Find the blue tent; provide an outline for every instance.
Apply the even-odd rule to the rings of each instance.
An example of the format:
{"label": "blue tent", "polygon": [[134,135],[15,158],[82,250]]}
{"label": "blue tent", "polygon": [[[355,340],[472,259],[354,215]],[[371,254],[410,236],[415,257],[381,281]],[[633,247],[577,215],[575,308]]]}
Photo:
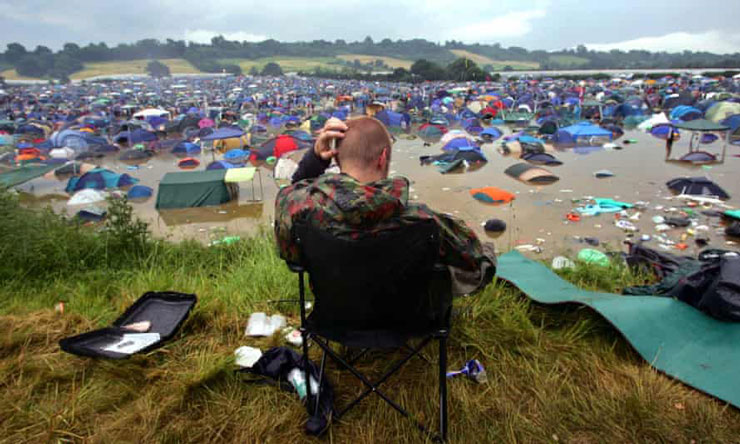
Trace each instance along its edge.
{"label": "blue tent", "polygon": [[102,137],[95,136],[89,133],[75,130],[67,129],[68,130],[63,130],[53,134],[52,135],[49,140],[54,147],[69,147],[73,149],[78,149],[85,148],[91,145],[102,145],[108,142]]}
{"label": "blue tent", "polygon": [[226,169],[243,167],[244,164],[240,163],[233,163],[226,161],[221,160],[223,161],[215,161],[210,163],[206,168],[206,170]]}
{"label": "blue tent", "polygon": [[701,110],[691,106],[679,105],[674,108],[671,111],[669,116],[670,120],[677,120],[688,121],[697,119],[702,118],[703,114]]}
{"label": "blue tent", "polygon": [[558,130],[554,137],[554,141],[561,143],[579,143],[587,142],[592,138],[607,138],[612,141],[613,136],[612,132],[602,128],[589,122],[581,122]]}
{"label": "blue tent", "polygon": [[410,123],[410,117],[408,114],[400,113],[388,110],[383,110],[376,113],[374,117],[382,122],[389,130],[405,128],[408,128]]}
{"label": "blue tent", "polygon": [[477,146],[466,137],[458,137],[451,140],[443,146],[442,151],[448,151],[460,149],[466,149],[477,148]]}
{"label": "blue tent", "polygon": [[244,133],[244,131],[237,127],[229,126],[231,127],[225,127],[219,128],[208,135],[201,138],[202,141],[211,141],[232,138],[236,138],[241,137]]}
{"label": "blue tent", "polygon": [[132,131],[123,131],[117,134],[114,138],[114,142],[119,143],[123,142],[127,142],[130,144],[145,142],[156,141],[157,137],[155,133],[139,128]]}
{"label": "blue tent", "polygon": [[249,150],[244,150],[237,148],[235,148],[228,151],[224,154],[224,159],[230,162],[240,162],[245,159],[249,156],[250,152]]}
{"label": "blue tent", "polygon": [[732,132],[733,132],[739,128],[740,128],[740,114],[735,114],[723,120],[721,123],[726,126],[730,127]]}
{"label": "blue tent", "polygon": [[191,142],[185,141],[181,141],[172,148],[171,152],[177,154],[185,154],[189,155],[196,154],[201,152],[200,146]]}
{"label": "blue tent", "polygon": [[130,199],[143,199],[148,198],[152,196],[153,192],[152,188],[146,186],[140,185],[135,185],[128,191],[127,196]]}
{"label": "blue tent", "polygon": [[497,128],[493,127],[489,127],[480,132],[480,136],[485,137],[491,140],[491,141],[495,141],[496,140],[502,136],[502,131]]}
{"label": "blue tent", "polygon": [[138,179],[132,177],[127,174],[118,174],[106,169],[96,168],[79,177],[74,177],[70,178],[65,189],[66,192],[71,193],[84,189],[106,189],[123,187],[137,183]]}

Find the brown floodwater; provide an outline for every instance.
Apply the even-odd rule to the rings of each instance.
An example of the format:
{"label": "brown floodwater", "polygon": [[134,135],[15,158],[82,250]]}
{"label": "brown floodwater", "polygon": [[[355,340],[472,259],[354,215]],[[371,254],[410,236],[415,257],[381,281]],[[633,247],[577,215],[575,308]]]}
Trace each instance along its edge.
{"label": "brown floodwater", "polygon": [[[582,218],[580,222],[568,222],[564,217],[580,204],[573,201],[587,197],[603,197],[632,203],[644,202],[647,208],[634,223],[639,229],[635,236],[657,234],[652,219],[655,215],[672,215],[666,209],[684,207],[680,201],[666,199],[672,195],[664,183],[675,177],[706,175],[724,188],[733,197],[725,203],[734,208],[740,207],[740,180],[738,174],[740,147],[729,145],[725,163],[703,168],[665,160],[664,142],[642,132],[629,131],[616,142],[623,150],[598,150],[582,155],[572,149],[551,151],[564,165],[546,168],[561,179],[552,185],[534,186],[520,182],[503,173],[507,167],[520,161],[517,152],[506,157],[498,152],[499,143],[482,145],[488,162],[481,167],[463,173],[441,174],[434,165],[421,165],[418,156],[440,154],[440,143],[425,148],[421,140],[398,140],[394,146],[391,169],[393,173],[408,177],[412,183],[410,196],[438,211],[452,214],[464,220],[485,240],[493,241],[499,251],[506,251],[521,245],[538,245],[542,251],[527,255],[549,257],[589,247],[577,238],[594,237],[614,250],[619,248],[627,234],[614,225],[614,214]],[[222,206],[158,211],[154,208],[158,183],[166,172],[179,171],[176,165],[178,158],[168,153],[160,153],[133,171],[115,155],[91,161],[119,173],[128,173],[154,189],[155,195],[147,201],[132,203],[137,215],[150,224],[153,235],[174,240],[190,238],[206,242],[227,236],[255,234],[258,228],[271,225],[274,209],[274,198],[278,189],[268,168],[261,168],[263,200],[254,202],[251,184],[241,184],[239,199]],[[38,178],[19,187],[25,203],[36,206],[50,205],[57,211],[77,211],[66,206],[65,180]],[[514,193],[517,198],[509,204],[494,206],[479,202],[470,196],[469,189],[492,185]],[[724,235],[718,219],[700,216],[699,223],[708,226],[708,231],[701,232],[714,247],[736,249],[737,245]],[[506,221],[508,229],[496,238],[486,235],[481,224],[491,217]],[[672,157],[676,158],[688,151],[688,137],[674,144]],[[219,155],[205,150],[199,157],[202,169]],[[664,236],[679,243],[685,229],[671,229]],[[592,173],[605,168],[614,173],[612,178],[598,179]],[[698,248],[689,236],[685,241],[690,247],[685,253],[696,253]],[[702,147],[711,152],[720,153],[721,142]],[[255,197],[260,198],[259,176],[255,176]],[[635,144],[624,144],[625,139],[637,139]],[[654,247],[658,244],[653,240],[648,244]],[[506,128],[506,135],[514,130]]]}

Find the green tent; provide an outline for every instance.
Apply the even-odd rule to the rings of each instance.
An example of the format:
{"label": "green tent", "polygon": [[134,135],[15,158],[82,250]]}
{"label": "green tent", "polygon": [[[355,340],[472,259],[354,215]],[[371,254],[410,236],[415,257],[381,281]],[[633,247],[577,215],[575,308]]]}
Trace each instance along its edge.
{"label": "green tent", "polygon": [[238,185],[225,183],[226,170],[207,170],[205,171],[176,172],[166,173],[159,185],[156,205],[157,209],[185,208],[218,205],[228,202],[238,195]]}
{"label": "green tent", "polygon": [[0,188],[9,188],[23,183],[41,176],[56,168],[59,165],[34,164],[32,165],[25,165],[15,169],[1,173],[0,174]]}

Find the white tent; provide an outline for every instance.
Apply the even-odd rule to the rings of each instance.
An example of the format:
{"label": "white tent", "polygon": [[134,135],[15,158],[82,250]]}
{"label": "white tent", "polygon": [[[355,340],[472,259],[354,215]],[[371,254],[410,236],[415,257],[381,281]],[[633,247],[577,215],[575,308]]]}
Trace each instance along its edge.
{"label": "white tent", "polygon": [[665,113],[661,112],[662,113],[655,114],[648,119],[642,122],[638,125],[638,129],[642,131],[647,132],[651,130],[655,126],[659,124],[670,123],[669,119],[666,117]]}
{"label": "white tent", "polygon": [[56,159],[71,159],[75,157],[76,153],[72,148],[66,147],[61,148],[53,149],[49,151],[49,157]]}
{"label": "white tent", "polygon": [[75,205],[85,205],[104,201],[108,194],[107,192],[90,189],[84,189],[79,191],[72,196],[66,204],[71,206]]}
{"label": "white tent", "polygon": [[149,117],[162,117],[168,119],[170,118],[170,113],[165,110],[154,108],[149,108],[139,111],[133,115],[134,118],[143,120]]}

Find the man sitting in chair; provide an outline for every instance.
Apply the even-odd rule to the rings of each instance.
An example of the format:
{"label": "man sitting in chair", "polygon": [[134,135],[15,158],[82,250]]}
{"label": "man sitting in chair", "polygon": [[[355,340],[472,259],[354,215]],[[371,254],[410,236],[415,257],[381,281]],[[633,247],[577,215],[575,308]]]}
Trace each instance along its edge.
{"label": "man sitting in chair", "polygon": [[[361,233],[376,232],[397,228],[405,224],[432,219],[439,225],[441,238],[440,261],[450,268],[453,284],[453,294],[460,295],[473,293],[482,289],[492,280],[495,273],[496,261],[492,244],[481,244],[474,232],[462,221],[445,214],[435,212],[423,204],[409,202],[409,181],[403,177],[388,177],[393,139],[383,124],[372,117],[362,116],[344,122],[335,118],[329,119],[318,136],[314,147],[305,154],[292,178],[292,184],[280,190],[276,198],[275,217],[275,233],[281,258],[289,262],[298,262],[298,248],[293,241],[291,231],[294,221],[304,219],[338,236],[352,238]],[[338,174],[323,174],[333,158],[342,172]]]}

